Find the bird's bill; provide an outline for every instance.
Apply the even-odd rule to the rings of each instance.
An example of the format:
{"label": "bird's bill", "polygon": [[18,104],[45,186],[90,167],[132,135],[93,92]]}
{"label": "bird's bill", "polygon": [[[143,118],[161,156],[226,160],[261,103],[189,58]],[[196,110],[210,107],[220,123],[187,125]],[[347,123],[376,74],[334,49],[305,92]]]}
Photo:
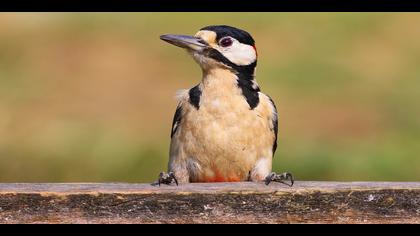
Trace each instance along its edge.
{"label": "bird's bill", "polygon": [[201,51],[209,46],[201,39],[196,37],[184,35],[179,35],[167,34],[165,35],[160,36],[160,40],[161,39],[169,43],[179,47],[188,49],[196,51]]}

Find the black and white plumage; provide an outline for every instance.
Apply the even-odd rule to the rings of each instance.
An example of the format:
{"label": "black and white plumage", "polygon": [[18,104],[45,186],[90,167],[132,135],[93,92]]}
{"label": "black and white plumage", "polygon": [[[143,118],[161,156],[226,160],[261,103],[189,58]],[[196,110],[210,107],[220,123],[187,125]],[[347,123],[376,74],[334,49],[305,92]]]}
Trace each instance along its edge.
{"label": "black and white plumage", "polygon": [[186,49],[200,66],[203,72],[203,78],[199,84],[188,90],[181,91],[178,96],[179,102],[173,120],[171,135],[170,157],[168,168],[180,183],[193,182],[207,182],[262,181],[271,175],[272,159],[277,147],[278,117],[277,111],[273,101],[270,97],[261,92],[258,84],[255,79],[255,72],[257,64],[257,53],[254,40],[248,32],[229,26],[208,26],[200,30],[195,36],[173,35],[162,35],[161,39],[175,45]]}

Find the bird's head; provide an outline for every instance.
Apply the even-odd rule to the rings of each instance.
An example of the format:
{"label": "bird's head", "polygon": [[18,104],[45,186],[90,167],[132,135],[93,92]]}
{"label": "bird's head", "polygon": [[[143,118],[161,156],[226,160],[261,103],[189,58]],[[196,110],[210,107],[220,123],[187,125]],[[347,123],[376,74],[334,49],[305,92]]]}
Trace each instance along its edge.
{"label": "bird's head", "polygon": [[222,25],[208,26],[201,29],[194,36],[167,34],[160,37],[162,40],[187,50],[204,70],[210,70],[216,68],[223,68],[235,71],[237,73],[255,74],[254,73],[257,61],[257,53],[254,40],[250,34],[243,30],[229,26]]}

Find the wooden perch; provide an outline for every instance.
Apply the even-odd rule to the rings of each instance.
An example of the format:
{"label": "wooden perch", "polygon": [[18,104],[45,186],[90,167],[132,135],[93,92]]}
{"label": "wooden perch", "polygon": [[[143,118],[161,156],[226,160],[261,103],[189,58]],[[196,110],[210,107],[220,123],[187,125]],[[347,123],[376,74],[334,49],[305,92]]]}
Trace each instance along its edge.
{"label": "wooden perch", "polygon": [[312,223],[316,222],[325,223],[420,223],[420,183],[391,183],[369,182],[348,183],[332,182],[298,182],[292,188],[275,182],[266,187],[263,183],[240,183],[194,184],[158,187],[147,184],[0,184],[0,223]]}

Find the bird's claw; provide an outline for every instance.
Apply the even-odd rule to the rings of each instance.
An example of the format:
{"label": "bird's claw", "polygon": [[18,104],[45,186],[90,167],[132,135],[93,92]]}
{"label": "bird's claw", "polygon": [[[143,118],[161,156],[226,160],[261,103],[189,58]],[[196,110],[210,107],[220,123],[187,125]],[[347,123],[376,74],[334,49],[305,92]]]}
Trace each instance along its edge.
{"label": "bird's claw", "polygon": [[[292,174],[287,172],[281,174],[277,174],[274,172],[270,173],[265,179],[265,184],[268,185],[272,182],[277,182],[282,183],[291,187],[293,186],[294,182],[294,178]],[[289,179],[290,183],[284,181],[288,181]]]}
{"label": "bird's claw", "polygon": [[178,186],[178,182],[174,173],[172,172],[167,173],[163,172],[162,171],[159,175],[158,183],[159,187],[161,184],[171,185],[174,181],[177,186]]}

